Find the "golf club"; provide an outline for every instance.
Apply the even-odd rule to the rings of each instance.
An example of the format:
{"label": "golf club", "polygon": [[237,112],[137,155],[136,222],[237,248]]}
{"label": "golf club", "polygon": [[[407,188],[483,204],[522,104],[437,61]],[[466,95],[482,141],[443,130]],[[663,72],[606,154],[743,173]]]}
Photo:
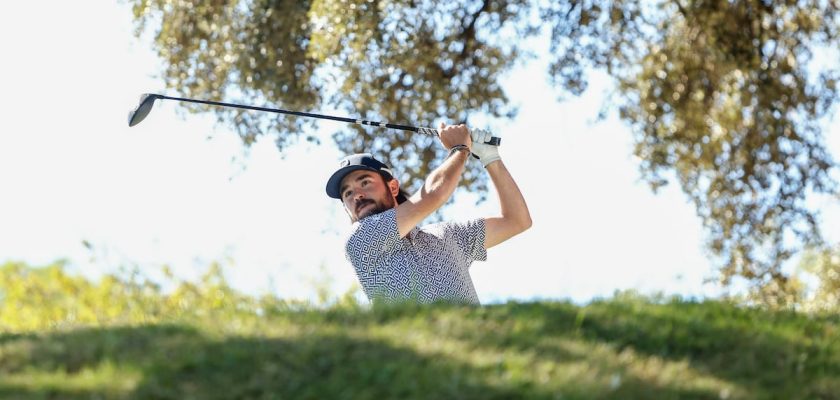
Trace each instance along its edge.
{"label": "golf club", "polygon": [[[362,125],[376,126],[384,128],[388,128],[421,133],[432,136],[438,136],[438,131],[432,128],[393,124],[383,122],[379,122],[303,112],[228,103],[167,96],[158,94],[145,93],[141,96],[139,105],[135,109],[130,111],[128,115],[128,121],[129,127],[133,127],[142,121],[147,117],[151,110],[155,100],[172,100],[251,110],[293,115],[297,116],[331,120]],[[497,146],[500,144],[500,138],[493,137],[486,143]]]}

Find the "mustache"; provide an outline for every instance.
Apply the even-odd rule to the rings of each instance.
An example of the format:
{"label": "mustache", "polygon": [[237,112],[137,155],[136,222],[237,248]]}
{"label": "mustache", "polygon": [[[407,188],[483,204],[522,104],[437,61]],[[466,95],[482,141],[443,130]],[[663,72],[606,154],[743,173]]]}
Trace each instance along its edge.
{"label": "mustache", "polygon": [[373,200],[367,199],[363,199],[356,202],[355,207],[356,211],[360,210],[358,209],[368,204],[373,204],[374,202]]}

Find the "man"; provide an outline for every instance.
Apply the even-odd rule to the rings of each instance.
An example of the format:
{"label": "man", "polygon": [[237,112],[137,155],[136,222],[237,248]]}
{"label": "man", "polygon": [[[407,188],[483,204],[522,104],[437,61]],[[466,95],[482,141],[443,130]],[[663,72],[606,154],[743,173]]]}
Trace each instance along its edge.
{"label": "man", "polygon": [[[426,179],[418,192],[408,197],[389,168],[369,154],[357,154],[344,158],[340,167],[329,179],[326,188],[327,195],[341,200],[353,224],[346,246],[346,256],[355,269],[365,293],[371,301],[415,300],[424,303],[442,300],[475,304],[480,304],[468,270],[474,260],[486,261],[486,250],[528,229],[532,223],[526,203],[519,189],[500,158],[497,146],[486,144],[491,135],[481,129],[470,132],[464,125],[448,126],[441,124],[438,137],[443,146],[450,150],[448,156]],[[447,202],[456,188],[471,153],[476,155],[490,175],[499,197],[501,215],[458,223],[450,222],[417,227],[419,223]]]}

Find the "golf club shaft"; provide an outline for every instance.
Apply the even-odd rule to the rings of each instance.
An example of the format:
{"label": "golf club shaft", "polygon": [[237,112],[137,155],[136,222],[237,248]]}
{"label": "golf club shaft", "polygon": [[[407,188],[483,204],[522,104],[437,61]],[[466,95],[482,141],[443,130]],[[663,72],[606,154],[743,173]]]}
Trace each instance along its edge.
{"label": "golf club shaft", "polygon": [[[358,119],[325,115],[319,114],[262,107],[228,103],[177,97],[161,95],[155,95],[157,98],[219,106],[238,108],[258,111],[271,112],[298,116],[315,118],[331,120],[362,125],[376,126],[384,128],[388,128],[414,132],[436,137],[439,133],[436,129],[424,127],[419,127]],[[499,145],[500,141],[499,137],[494,137],[488,143],[494,145]]]}

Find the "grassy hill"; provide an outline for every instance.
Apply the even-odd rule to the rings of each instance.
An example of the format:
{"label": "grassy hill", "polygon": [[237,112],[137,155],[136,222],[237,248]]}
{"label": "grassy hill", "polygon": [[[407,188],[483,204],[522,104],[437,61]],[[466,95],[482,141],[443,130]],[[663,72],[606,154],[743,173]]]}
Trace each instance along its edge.
{"label": "grassy hill", "polygon": [[840,317],[747,308],[721,301],[696,302],[677,299],[649,298],[627,293],[581,306],[566,302],[511,303],[478,307],[440,304],[431,306],[399,305],[372,308],[359,305],[351,292],[319,306],[281,299],[273,295],[249,296],[228,287],[220,266],[214,264],[198,282],[181,282],[166,292],[135,269],[93,281],[67,273],[62,262],[43,267],[8,262],[0,266],[0,399],[594,399],[840,399]]}
{"label": "grassy hill", "polygon": [[440,305],[422,307],[407,305],[376,308],[342,307],[327,310],[279,309],[219,314],[209,313],[158,319],[151,323],[64,324],[59,327],[0,334],[0,399],[78,399],[103,398],[172,399],[460,399],[591,399],[840,399],[840,318],[742,308],[716,301],[692,302],[677,300],[657,301],[631,296],[621,296],[580,306],[561,302],[512,303],[479,307]]}

